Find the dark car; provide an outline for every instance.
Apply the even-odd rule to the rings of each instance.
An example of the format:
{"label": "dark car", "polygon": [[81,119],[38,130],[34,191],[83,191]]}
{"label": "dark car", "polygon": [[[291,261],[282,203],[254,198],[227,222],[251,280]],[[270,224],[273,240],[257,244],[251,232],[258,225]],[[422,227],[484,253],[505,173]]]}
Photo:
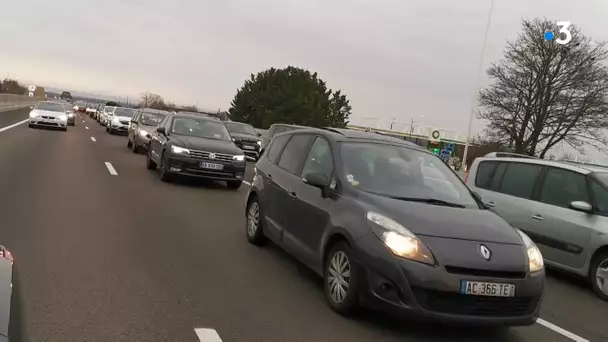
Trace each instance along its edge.
{"label": "dark car", "polygon": [[258,161],[261,150],[262,144],[261,134],[256,131],[252,125],[244,123],[230,121],[224,123],[232,137],[235,144],[243,150],[246,156]]}
{"label": "dark car", "polygon": [[147,150],[150,140],[148,136],[155,130],[158,125],[166,116],[170,114],[168,111],[148,108],[144,108],[136,111],[132,118],[127,132],[128,138],[127,147],[131,149],[133,153],[138,153],[141,151]]}
{"label": "dark car", "polygon": [[534,324],[539,314],[545,279],[544,266],[539,250],[530,239],[483,205],[452,170],[435,155],[411,143],[377,134],[341,129],[306,129],[276,135],[256,165],[255,173],[246,203],[246,235],[251,243],[259,245],[269,239],[288,251],[324,278],[325,296],[330,307],[340,313],[347,313],[359,306],[366,306],[405,316],[471,324],[487,324],[511,326]]}
{"label": "dark car", "polygon": [[268,145],[273,137],[278,134],[287,132],[299,129],[306,129],[311,127],[295,125],[283,124],[272,124],[269,128],[263,138],[262,145],[262,150],[264,150]]}
{"label": "dark car", "polygon": [[174,175],[181,175],[225,181],[230,189],[238,189],[242,183],[246,167],[245,155],[233,142],[229,133],[223,123],[199,115],[179,114],[167,115],[155,130],[150,135],[150,144],[147,156],[147,169],[156,169],[159,164],[161,181],[170,181]]}
{"label": "dark car", "polygon": [[[19,318],[14,316],[14,313],[11,318],[11,307],[16,309],[19,308],[18,303],[13,303],[14,291],[13,287],[15,270],[14,269],[14,260],[12,255],[8,249],[0,245],[0,342],[7,342],[10,340],[20,341],[19,336],[15,336],[21,332],[15,330],[14,324],[19,324]],[[11,328],[9,331],[9,324],[10,323]]]}

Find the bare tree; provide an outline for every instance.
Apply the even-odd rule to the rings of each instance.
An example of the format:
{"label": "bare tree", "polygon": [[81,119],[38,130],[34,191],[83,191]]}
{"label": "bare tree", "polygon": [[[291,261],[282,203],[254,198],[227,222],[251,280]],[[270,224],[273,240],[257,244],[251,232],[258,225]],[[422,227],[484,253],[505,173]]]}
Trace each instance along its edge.
{"label": "bare tree", "polygon": [[523,20],[523,30],[514,42],[508,42],[503,59],[489,67],[488,74],[495,82],[480,93],[480,109],[479,117],[488,120],[487,135],[518,152],[532,155],[537,154],[542,158],[553,147],[562,141],[580,151],[584,143],[597,147],[608,142],[602,131],[608,124],[608,103],[606,99],[608,88],[608,68],[602,63],[608,55],[605,42],[593,42],[576,27],[569,27],[573,39],[565,45],[558,44],[554,41],[545,41],[544,36],[546,31],[559,32],[555,23],[544,19],[535,19],[530,21]]}
{"label": "bare tree", "polygon": [[157,94],[147,92],[143,94],[142,94],[141,98],[140,107],[147,108],[163,109],[167,108],[167,106],[164,101],[163,97]]}

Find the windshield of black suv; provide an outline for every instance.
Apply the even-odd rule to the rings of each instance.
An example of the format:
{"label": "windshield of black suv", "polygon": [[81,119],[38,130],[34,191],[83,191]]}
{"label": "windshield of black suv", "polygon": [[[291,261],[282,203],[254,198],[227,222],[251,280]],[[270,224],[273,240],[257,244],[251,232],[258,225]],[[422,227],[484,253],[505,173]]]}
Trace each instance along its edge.
{"label": "windshield of black suv", "polygon": [[117,108],[116,109],[114,113],[115,116],[127,117],[131,118],[134,114],[135,113],[135,109],[127,108],[119,108],[121,107]]}
{"label": "windshield of black suv", "polygon": [[140,121],[141,124],[151,126],[156,126],[165,118],[166,114],[160,113],[143,113],[139,121]]}
{"label": "windshield of black suv", "polygon": [[406,147],[390,144],[359,142],[346,142],[341,144],[344,178],[354,187],[362,191],[389,197],[402,198],[435,199],[465,206],[477,207],[477,203],[471,195],[468,189],[445,163],[434,155]]}
{"label": "windshield of black suv", "polygon": [[59,103],[49,102],[41,102],[36,105],[35,109],[43,111],[60,112],[65,112],[66,110],[63,104]]}
{"label": "windshield of black suv", "polygon": [[230,140],[231,138],[229,133],[223,123],[202,118],[177,117],[174,118],[172,132],[179,135],[184,135],[205,138],[223,140]]}
{"label": "windshield of black suv", "polygon": [[254,126],[252,126],[248,124],[235,122],[225,122],[225,125],[227,129],[230,133],[245,134],[253,135],[257,135],[257,133],[253,127]]}

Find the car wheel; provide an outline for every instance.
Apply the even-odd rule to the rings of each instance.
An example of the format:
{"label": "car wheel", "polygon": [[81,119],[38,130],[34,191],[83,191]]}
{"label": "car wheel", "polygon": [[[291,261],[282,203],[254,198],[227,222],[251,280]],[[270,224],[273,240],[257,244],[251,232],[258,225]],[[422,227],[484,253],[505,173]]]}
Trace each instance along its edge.
{"label": "car wheel", "polygon": [[133,144],[132,143],[130,139],[128,139],[127,146],[127,148],[131,149]]}
{"label": "car wheel", "polygon": [[28,124],[29,129],[30,128],[34,128],[34,127],[32,124]]}
{"label": "car wheel", "polygon": [[61,129],[61,130],[65,132],[68,130],[67,127],[68,126],[64,127]]}
{"label": "car wheel", "polygon": [[589,272],[590,282],[593,290],[603,301],[608,301],[608,252],[601,252],[598,256],[594,258]]}
{"label": "car wheel", "polygon": [[157,164],[151,159],[150,151],[149,151],[146,156],[146,165],[147,169],[151,170],[155,170],[157,168]]}
{"label": "car wheel", "polygon": [[267,241],[266,237],[263,232],[263,223],[260,206],[257,197],[254,196],[249,200],[247,208],[246,225],[246,232],[247,238],[250,243],[258,246],[262,245]]}
{"label": "car wheel", "polygon": [[227,181],[227,187],[230,189],[235,190],[239,189],[242,184],[242,181]]}
{"label": "car wheel", "polygon": [[114,130],[112,128],[108,128],[108,132],[111,136],[112,135],[114,134]]}
{"label": "car wheel", "polygon": [[167,164],[165,155],[164,152],[161,158],[160,171],[160,177],[161,181],[166,182],[170,182],[172,177],[170,176],[172,176],[169,170],[167,170]]}
{"label": "car wheel", "polygon": [[326,258],[324,268],[324,290],[326,299],[330,307],[339,314],[346,315],[351,313],[358,307],[358,275],[355,262],[352,257],[352,252],[350,246],[345,242],[341,241],[332,247]]}

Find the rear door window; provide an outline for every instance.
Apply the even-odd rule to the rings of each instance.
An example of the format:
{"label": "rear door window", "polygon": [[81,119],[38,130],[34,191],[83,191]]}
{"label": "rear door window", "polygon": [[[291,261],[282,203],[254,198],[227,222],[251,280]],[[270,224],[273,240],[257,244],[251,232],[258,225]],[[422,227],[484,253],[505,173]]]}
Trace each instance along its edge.
{"label": "rear door window", "polygon": [[280,136],[272,139],[272,141],[267,153],[267,157],[270,162],[277,165],[278,159],[285,145],[291,136],[292,135],[283,135],[285,136]]}
{"label": "rear door window", "polygon": [[560,168],[550,167],[546,175],[540,196],[540,201],[547,204],[568,208],[573,201],[582,201],[590,203],[586,179],[585,175]]}
{"label": "rear door window", "polygon": [[308,154],[308,150],[313,137],[313,136],[306,134],[299,134],[293,136],[287,144],[279,160],[278,166],[295,175],[299,175],[304,161]]}
{"label": "rear door window", "polygon": [[509,165],[502,180],[499,190],[502,193],[526,199],[531,199],[539,175],[543,167],[539,165],[514,162]]}

